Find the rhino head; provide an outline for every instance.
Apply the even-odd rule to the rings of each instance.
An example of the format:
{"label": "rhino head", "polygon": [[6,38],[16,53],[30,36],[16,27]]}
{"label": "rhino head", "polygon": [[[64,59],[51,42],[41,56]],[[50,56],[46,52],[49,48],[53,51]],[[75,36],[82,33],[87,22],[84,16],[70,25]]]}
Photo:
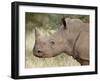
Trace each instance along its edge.
{"label": "rhino head", "polygon": [[58,31],[57,31],[49,36],[46,36],[42,34],[36,29],[35,30],[35,45],[33,51],[34,53],[33,54],[38,57],[45,57],[43,58],[48,57],[53,57],[59,55],[61,53],[66,51],[66,49],[69,51],[71,51],[71,47],[69,45],[69,41],[71,41],[66,39],[69,39],[70,35],[69,37],[69,31],[70,33],[68,26],[68,24],[70,20],[71,19],[67,18],[65,19],[64,17],[62,21],[63,25],[62,23],[61,27],[59,27]]}

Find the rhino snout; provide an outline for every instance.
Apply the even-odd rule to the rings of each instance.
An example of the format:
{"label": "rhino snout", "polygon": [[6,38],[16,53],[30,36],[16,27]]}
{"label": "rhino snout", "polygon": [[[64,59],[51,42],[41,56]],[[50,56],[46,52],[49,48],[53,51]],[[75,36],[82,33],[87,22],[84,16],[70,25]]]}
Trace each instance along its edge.
{"label": "rhino snout", "polygon": [[42,53],[42,51],[40,50],[38,50],[37,53]]}
{"label": "rhino snout", "polygon": [[40,50],[36,50],[34,53],[35,56],[39,57],[43,57],[43,52]]}

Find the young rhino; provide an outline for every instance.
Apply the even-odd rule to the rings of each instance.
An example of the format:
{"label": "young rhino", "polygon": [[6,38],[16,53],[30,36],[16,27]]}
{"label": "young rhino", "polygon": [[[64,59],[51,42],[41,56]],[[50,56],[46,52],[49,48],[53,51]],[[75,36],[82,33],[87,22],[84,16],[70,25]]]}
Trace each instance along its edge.
{"label": "young rhino", "polygon": [[63,52],[64,52],[69,55],[73,57],[75,59],[82,65],[89,65],[89,25],[88,23],[84,23],[79,19],[73,19],[67,18],[63,18],[63,23],[60,28],[56,32],[49,36],[45,36],[40,34],[36,29],[35,34],[36,38],[35,41],[35,45],[33,51],[34,53],[33,54],[38,57],[45,58],[53,57],[58,55]]}

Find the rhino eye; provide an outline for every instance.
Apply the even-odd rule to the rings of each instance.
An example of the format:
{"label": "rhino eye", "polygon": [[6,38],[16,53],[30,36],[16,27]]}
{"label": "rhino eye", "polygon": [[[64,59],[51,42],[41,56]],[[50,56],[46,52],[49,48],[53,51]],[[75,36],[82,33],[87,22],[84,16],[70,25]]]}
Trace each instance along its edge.
{"label": "rhino eye", "polygon": [[53,41],[51,41],[51,44],[54,45],[56,43]]}

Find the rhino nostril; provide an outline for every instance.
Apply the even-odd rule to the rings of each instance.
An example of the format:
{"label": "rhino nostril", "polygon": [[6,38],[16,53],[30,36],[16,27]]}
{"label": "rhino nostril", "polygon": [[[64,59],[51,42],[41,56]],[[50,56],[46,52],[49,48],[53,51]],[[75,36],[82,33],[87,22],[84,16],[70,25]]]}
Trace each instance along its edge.
{"label": "rhino nostril", "polygon": [[36,52],[41,53],[41,51],[39,50]]}

